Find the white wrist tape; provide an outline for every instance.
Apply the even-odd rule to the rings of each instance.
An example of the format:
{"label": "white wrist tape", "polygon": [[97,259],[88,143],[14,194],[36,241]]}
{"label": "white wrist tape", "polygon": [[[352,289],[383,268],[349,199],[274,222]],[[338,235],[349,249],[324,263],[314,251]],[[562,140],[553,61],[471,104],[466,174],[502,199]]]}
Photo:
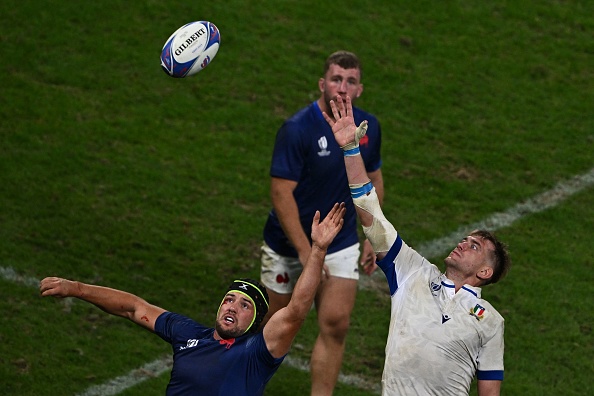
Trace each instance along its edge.
{"label": "white wrist tape", "polygon": [[[357,197],[352,196],[354,204],[359,208],[369,213],[373,216],[373,221],[370,227],[363,226],[364,233],[371,243],[375,253],[387,252],[396,240],[397,236],[397,232],[393,225],[386,219],[380,206],[378,198],[374,186],[368,194],[363,194]],[[351,185],[351,188],[360,188],[360,186]]]}

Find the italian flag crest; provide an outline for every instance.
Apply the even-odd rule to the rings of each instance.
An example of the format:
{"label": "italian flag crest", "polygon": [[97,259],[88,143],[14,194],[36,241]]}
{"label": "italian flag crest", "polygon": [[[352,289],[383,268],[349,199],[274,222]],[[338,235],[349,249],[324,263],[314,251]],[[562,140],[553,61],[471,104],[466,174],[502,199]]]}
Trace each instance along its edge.
{"label": "italian flag crest", "polygon": [[485,308],[480,305],[481,304],[477,304],[473,307],[475,308],[471,308],[469,313],[473,316],[478,320],[482,320],[484,316]]}

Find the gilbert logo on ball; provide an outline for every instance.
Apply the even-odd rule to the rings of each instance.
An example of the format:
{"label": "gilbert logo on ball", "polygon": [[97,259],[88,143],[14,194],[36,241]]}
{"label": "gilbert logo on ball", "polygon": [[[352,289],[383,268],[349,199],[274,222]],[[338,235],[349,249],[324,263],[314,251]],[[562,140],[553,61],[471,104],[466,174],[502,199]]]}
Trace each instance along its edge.
{"label": "gilbert logo on ball", "polygon": [[188,77],[197,73],[206,67],[213,59],[217,53],[220,45],[220,34],[218,29],[213,23],[206,21],[195,21],[187,24],[181,27],[170,36],[163,47],[161,55],[161,65],[163,70],[169,75],[176,78]]}

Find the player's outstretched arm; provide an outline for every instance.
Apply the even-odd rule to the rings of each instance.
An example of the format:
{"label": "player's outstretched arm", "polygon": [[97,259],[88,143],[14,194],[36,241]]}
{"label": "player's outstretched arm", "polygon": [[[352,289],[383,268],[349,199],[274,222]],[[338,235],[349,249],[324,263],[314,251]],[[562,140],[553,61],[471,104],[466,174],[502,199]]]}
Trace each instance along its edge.
{"label": "player's outstretched arm", "polygon": [[272,316],[264,328],[263,333],[266,344],[271,354],[275,357],[282,357],[288,352],[295,337],[306,317],[313,303],[316,292],[322,276],[322,269],[327,249],[342,227],[344,222],[343,218],[346,210],[344,203],[337,203],[320,224],[320,211],[316,212],[312,224],[312,249],[304,268],[296,284],[289,304]]}
{"label": "player's outstretched arm", "polygon": [[74,297],[93,304],[104,311],[112,315],[124,317],[153,332],[156,318],[166,310],[150,304],[141,298],[130,293],[115,289],[78,282],[56,277],[47,277],[40,282],[40,292],[43,297],[49,296],[60,297]]}
{"label": "player's outstretched arm", "polygon": [[330,101],[333,118],[324,112],[324,117],[331,127],[336,140],[343,150],[345,166],[352,197],[365,234],[371,243],[378,259],[382,259],[389,250],[398,235],[390,222],[385,218],[381,209],[379,199],[366,171],[358,146],[358,142],[365,134],[368,125],[364,120],[358,128],[354,122],[351,99],[347,95],[346,104],[339,95],[336,102]]}

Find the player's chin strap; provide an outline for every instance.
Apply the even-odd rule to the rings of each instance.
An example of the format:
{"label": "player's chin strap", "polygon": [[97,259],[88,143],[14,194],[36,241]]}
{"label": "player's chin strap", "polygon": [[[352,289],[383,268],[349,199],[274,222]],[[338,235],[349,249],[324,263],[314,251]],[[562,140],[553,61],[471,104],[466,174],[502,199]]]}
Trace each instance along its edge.
{"label": "player's chin strap", "polygon": [[369,182],[361,184],[351,184],[349,185],[354,204],[360,209],[370,213],[373,217],[373,221],[370,227],[363,226],[364,233],[371,243],[375,253],[388,252],[390,248],[396,240],[397,236],[397,232],[391,223],[385,217],[379,203],[379,199],[370,180]]}
{"label": "player's chin strap", "polygon": [[355,131],[355,136],[354,141],[340,147],[343,151],[344,156],[352,156],[360,154],[359,142],[363,137],[366,133],[368,126],[367,121],[363,121]]}

